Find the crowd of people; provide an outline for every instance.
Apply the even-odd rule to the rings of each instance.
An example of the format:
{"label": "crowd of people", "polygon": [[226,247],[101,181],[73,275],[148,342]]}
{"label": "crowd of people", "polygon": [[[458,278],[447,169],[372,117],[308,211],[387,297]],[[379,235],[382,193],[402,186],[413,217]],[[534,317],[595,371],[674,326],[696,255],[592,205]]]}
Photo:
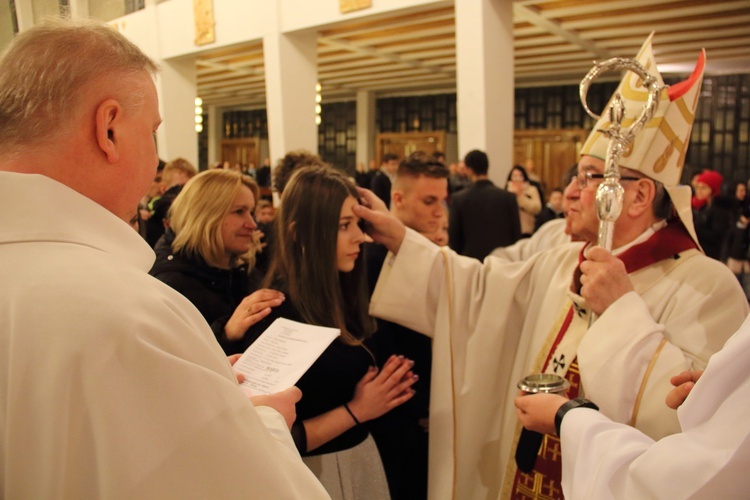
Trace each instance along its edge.
{"label": "crowd of people", "polygon": [[691,202],[697,234],[701,245],[706,255],[725,263],[737,277],[750,301],[750,232],[747,225],[750,220],[750,201],[747,196],[748,182],[737,181],[730,185],[726,185],[722,174],[709,168],[693,176],[691,184],[693,191]]}
{"label": "crowd of people", "polygon": [[[443,153],[384,154],[378,167],[352,178],[309,151],[293,150],[268,169],[225,165],[199,172],[185,158],[160,163],[152,136],[161,123],[155,86],[156,64],[115,30],[93,22],[49,19],[17,36],[0,61],[0,202],[6,215],[0,234],[0,320],[3,326],[0,338],[0,497],[278,498],[391,499],[494,498],[729,497],[749,487],[744,470],[750,463],[744,407],[748,393],[748,301],[740,285],[748,275],[748,199],[744,182],[729,196],[721,195],[723,176],[708,169],[695,177],[693,189],[679,184],[682,167],[679,148],[664,149],[663,129],[687,144],[703,73],[703,55],[689,79],[668,89],[655,117],[667,125],[646,130],[621,162],[622,214],[615,224],[612,251],[597,247],[596,189],[604,173],[609,117],[602,117],[581,149],[581,157],[547,198],[531,164],[512,166],[505,188],[489,180],[490,158],[481,150],[471,150],[459,164],[447,165]],[[247,397],[231,365],[280,317],[341,332],[294,385],[275,394]],[[515,384],[531,372],[559,376],[569,383],[564,395],[520,395]],[[641,84],[625,76],[618,89],[631,112],[643,103]],[[650,37],[636,57],[647,67],[655,67]],[[259,183],[280,194],[276,204],[260,195]]]}

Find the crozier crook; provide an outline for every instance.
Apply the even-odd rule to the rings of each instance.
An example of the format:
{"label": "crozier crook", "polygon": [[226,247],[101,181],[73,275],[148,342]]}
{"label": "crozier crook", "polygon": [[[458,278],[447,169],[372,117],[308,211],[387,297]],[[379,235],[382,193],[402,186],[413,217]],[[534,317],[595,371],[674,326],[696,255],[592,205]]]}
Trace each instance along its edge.
{"label": "crozier crook", "polygon": [[[610,128],[597,130],[609,138],[605,163],[604,179],[597,189],[595,201],[599,221],[598,245],[611,252],[612,248],[615,222],[622,211],[624,191],[620,183],[620,159],[632,145],[636,135],[653,116],[658,106],[662,89],[657,79],[649,73],[647,69],[636,60],[627,58],[613,58],[596,64],[582,80],[579,87],[580,99],[588,115],[598,121],[601,117],[591,111],[587,104],[587,92],[593,80],[599,75],[608,71],[619,69],[629,70],[638,75],[649,92],[648,99],[638,118],[628,127],[621,127],[626,111],[620,94],[616,93],[609,107]],[[592,313],[591,322],[595,319]]]}

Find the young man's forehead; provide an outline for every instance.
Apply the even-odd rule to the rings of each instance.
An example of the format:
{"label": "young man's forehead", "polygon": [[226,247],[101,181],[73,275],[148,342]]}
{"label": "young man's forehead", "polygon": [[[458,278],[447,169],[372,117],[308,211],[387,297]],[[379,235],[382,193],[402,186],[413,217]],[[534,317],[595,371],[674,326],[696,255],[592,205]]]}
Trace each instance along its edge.
{"label": "young man's forehead", "polygon": [[444,193],[447,197],[447,189],[448,185],[447,178],[440,178],[420,175],[414,184],[415,188],[423,193],[425,192],[436,193]]}

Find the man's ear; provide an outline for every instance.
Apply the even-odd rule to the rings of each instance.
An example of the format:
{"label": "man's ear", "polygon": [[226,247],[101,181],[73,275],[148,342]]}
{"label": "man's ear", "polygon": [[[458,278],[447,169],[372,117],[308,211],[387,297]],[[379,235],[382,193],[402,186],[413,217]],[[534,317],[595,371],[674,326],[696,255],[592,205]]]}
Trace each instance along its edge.
{"label": "man's ear", "polygon": [[119,159],[119,150],[118,145],[119,135],[123,112],[122,108],[118,101],[111,99],[107,99],[98,106],[96,112],[96,138],[97,144],[101,151],[106,155],[107,159],[110,163],[116,163]]}
{"label": "man's ear", "polygon": [[629,214],[634,217],[639,216],[646,212],[651,212],[656,189],[653,181],[649,179],[644,178],[637,181],[634,192],[632,202],[628,210]]}
{"label": "man's ear", "polygon": [[401,190],[393,190],[391,194],[391,207],[393,207],[400,208],[403,202],[403,194]]}

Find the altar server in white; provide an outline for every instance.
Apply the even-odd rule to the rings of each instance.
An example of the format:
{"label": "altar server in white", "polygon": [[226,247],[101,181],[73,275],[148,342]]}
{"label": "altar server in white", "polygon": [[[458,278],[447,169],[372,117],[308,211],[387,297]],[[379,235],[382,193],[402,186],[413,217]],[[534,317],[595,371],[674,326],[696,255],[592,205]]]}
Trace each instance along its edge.
{"label": "altar server in white", "polygon": [[[684,388],[693,389],[677,411],[681,432],[656,441],[634,428],[613,422],[599,412],[583,409],[569,410],[560,417],[563,472],[562,488],[567,498],[624,499],[645,498],[702,499],[739,498],[745,496],[750,487],[750,421],[747,417],[750,405],[750,318],[726,344],[724,348],[711,358],[705,371],[695,384],[696,372],[687,372],[676,377],[673,383],[680,384],[671,395],[672,404],[684,397]],[[520,420],[526,427],[541,432],[553,432],[555,415],[567,399],[554,395],[535,395],[516,399]]]}

